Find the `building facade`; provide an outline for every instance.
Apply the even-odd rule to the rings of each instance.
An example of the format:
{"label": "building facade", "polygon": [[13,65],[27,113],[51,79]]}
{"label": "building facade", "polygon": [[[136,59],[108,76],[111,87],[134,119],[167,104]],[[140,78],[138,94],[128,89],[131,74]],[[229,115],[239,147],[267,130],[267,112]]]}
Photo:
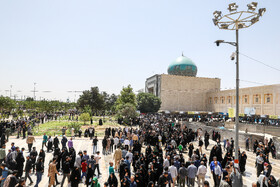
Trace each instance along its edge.
{"label": "building facade", "polygon": [[[147,79],[145,85],[145,92],[154,94],[162,100],[161,111],[179,112],[181,111],[214,112],[218,112],[227,113],[229,108],[235,108],[236,101],[235,90],[220,90],[220,84],[221,80],[218,78],[208,78],[196,77],[197,69],[196,65],[188,58],[183,56],[177,58],[168,68],[168,74],[155,75]],[[280,84],[272,85],[253,87],[243,88],[240,89],[239,104],[239,110],[241,114],[262,115],[271,115],[280,116]]]}

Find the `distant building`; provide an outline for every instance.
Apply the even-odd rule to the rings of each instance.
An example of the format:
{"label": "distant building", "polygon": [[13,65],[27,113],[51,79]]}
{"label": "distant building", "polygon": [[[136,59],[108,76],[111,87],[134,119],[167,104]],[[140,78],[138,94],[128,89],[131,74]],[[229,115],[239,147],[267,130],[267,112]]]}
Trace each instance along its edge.
{"label": "distant building", "polygon": [[[182,55],[183,56],[177,58],[174,62],[169,65],[168,70],[168,75],[164,74],[158,75],[158,74],[146,79],[145,88],[145,92],[152,93],[160,98],[162,102],[161,109],[163,111],[178,112],[182,111],[184,112],[188,111],[207,112],[218,112],[227,113],[229,108],[235,108],[236,99],[235,94],[235,90],[220,90],[220,84],[221,80],[218,78],[208,78],[196,77],[197,71],[197,67],[192,60]],[[261,86],[256,87],[240,88],[240,108],[240,114],[263,115],[271,115],[280,116],[280,84],[275,85]]]}

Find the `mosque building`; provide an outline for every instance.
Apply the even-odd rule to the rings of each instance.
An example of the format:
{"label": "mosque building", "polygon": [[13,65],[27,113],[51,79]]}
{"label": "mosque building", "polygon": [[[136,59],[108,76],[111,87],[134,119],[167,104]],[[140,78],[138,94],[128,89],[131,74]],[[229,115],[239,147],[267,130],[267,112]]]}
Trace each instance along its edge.
{"label": "mosque building", "polygon": [[[152,93],[161,99],[162,102],[161,107],[161,111],[176,112],[182,112],[197,113],[201,112],[216,113],[221,113],[226,114],[230,109],[234,109],[236,101],[235,89],[229,90],[220,90],[221,79],[217,78],[210,78],[196,77],[198,69],[195,63],[190,59],[182,55],[169,65],[168,70],[168,74],[157,74],[146,79],[145,88],[145,93]],[[244,88],[240,88],[239,97],[239,107],[240,115],[260,115],[262,116],[267,115],[274,119],[280,118],[280,84],[270,85]]]}

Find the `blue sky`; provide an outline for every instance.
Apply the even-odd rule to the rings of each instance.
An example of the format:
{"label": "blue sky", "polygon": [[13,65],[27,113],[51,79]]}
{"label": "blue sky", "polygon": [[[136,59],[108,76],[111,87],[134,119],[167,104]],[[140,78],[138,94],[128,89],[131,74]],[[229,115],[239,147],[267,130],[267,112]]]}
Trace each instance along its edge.
{"label": "blue sky", "polygon": [[[199,77],[216,77],[221,78],[222,88],[235,88],[235,63],[229,59],[235,48],[229,45],[223,45],[216,47],[213,42],[218,39],[223,39],[229,41],[235,41],[235,31],[220,30],[214,26],[212,20],[214,10],[220,10],[227,14],[227,5],[233,1],[225,0],[120,0],[47,0],[13,0],[9,1],[1,0],[0,5],[0,95],[6,95],[12,84],[12,95],[16,94],[19,98],[25,96],[32,96],[33,85],[36,81],[37,98],[42,97],[51,99],[74,100],[75,94],[66,91],[83,90],[88,89],[92,86],[98,86],[100,90],[118,94],[122,87],[131,84],[135,90],[143,89],[146,78],[155,74],[167,73],[167,66],[184,51],[184,55],[192,59],[197,64]],[[279,57],[280,51],[279,16],[280,1],[264,1],[259,1],[259,7],[264,7],[268,10],[258,23],[249,28],[240,31],[240,52],[280,69]],[[240,55],[240,79],[266,84],[275,84],[280,83],[280,72],[269,68]],[[247,10],[246,5],[252,1],[236,0],[240,10]],[[259,84],[241,82],[241,87],[254,86],[259,86]],[[45,94],[41,91],[53,91]]]}

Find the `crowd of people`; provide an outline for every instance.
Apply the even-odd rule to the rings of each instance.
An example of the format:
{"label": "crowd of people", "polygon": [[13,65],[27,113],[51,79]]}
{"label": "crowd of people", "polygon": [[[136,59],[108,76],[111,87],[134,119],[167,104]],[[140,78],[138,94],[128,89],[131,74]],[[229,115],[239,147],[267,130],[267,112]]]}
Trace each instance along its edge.
{"label": "crowd of people", "polygon": [[[203,129],[191,129],[188,124],[176,119],[175,117],[162,115],[145,115],[140,118],[138,127],[112,128],[106,128],[104,138],[99,140],[95,133],[95,128],[89,127],[84,133],[84,137],[89,137],[92,142],[92,152],[75,150],[72,137],[68,137],[64,134],[61,139],[57,136],[53,137],[44,134],[42,140],[42,148],[38,151],[33,145],[36,139],[32,134],[32,129],[26,132],[26,142],[28,149],[28,155],[24,157],[25,146],[20,147],[14,143],[10,143],[10,148],[7,154],[5,149],[9,141],[7,132],[8,124],[2,124],[0,133],[1,141],[0,155],[1,169],[1,186],[7,187],[24,186],[28,180],[30,185],[35,184],[35,187],[39,186],[44,172],[48,172],[49,182],[49,186],[61,185],[62,186],[66,183],[73,187],[77,187],[81,183],[91,187],[102,186],[99,182],[103,172],[109,173],[109,177],[103,180],[105,186],[115,187],[119,186],[124,187],[151,187],[156,186],[160,187],[189,186],[201,186],[206,187],[210,185],[212,179],[215,187],[235,187],[243,186],[243,175],[245,175],[247,158],[246,152],[238,150],[234,150],[234,140],[231,138],[221,140],[220,132],[216,131],[208,132]],[[246,150],[253,151],[256,155],[256,173],[258,180],[251,186],[272,187],[276,187],[279,183],[272,174],[272,166],[270,162],[269,155],[276,159],[276,149],[272,140],[254,141],[253,148],[254,149],[250,150],[249,139],[246,139]],[[101,171],[99,165],[103,155],[112,155],[112,159],[109,163],[108,171]],[[52,154],[52,159],[48,164],[48,168],[44,168],[46,154]],[[238,151],[239,158],[239,164],[234,163],[234,151]],[[209,168],[211,172],[211,179],[205,178]],[[33,181],[30,175],[32,173],[36,174],[36,181]],[[209,147],[211,138],[215,143]],[[62,180],[58,181],[58,175],[62,175]],[[210,154],[205,153],[210,148]],[[24,121],[22,126],[26,125]],[[98,147],[101,143],[102,147]]]}

